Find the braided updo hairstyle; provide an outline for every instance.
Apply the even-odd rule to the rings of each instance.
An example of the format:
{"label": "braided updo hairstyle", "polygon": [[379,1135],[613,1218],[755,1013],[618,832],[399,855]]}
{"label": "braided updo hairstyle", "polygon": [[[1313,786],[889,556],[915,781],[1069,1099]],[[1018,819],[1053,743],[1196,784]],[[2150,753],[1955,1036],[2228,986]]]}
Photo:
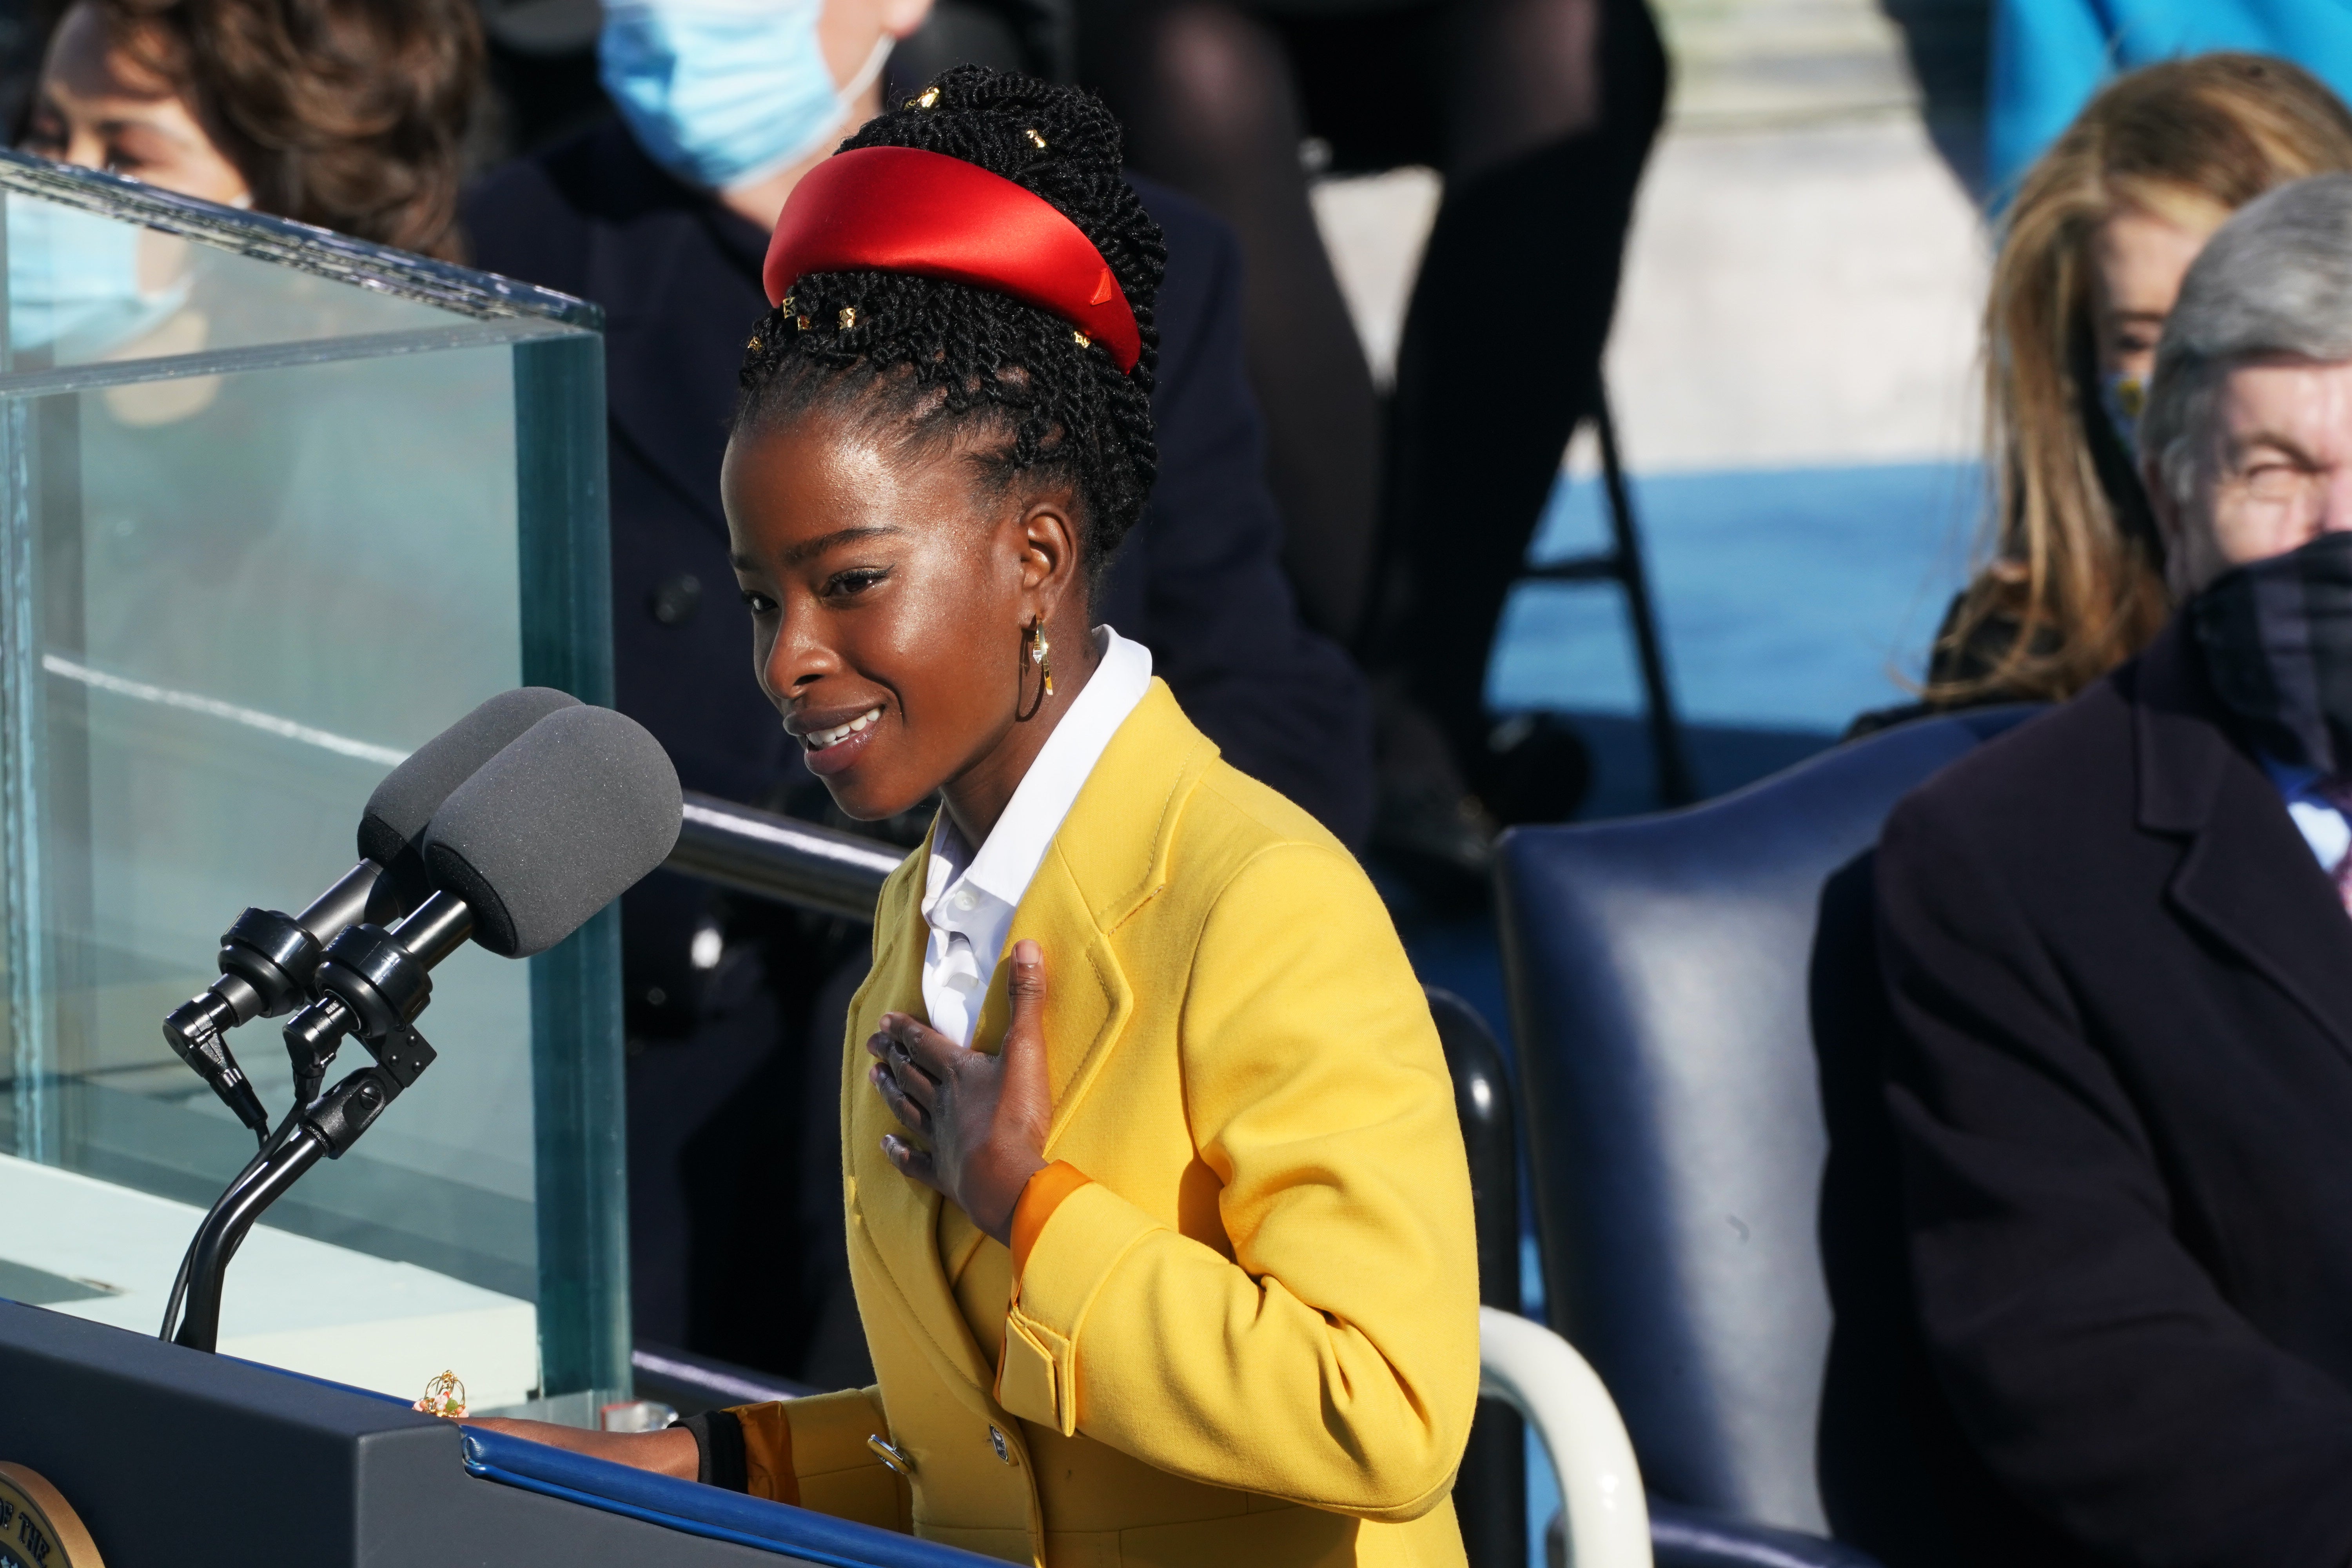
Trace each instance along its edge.
{"label": "braided updo hairstyle", "polygon": [[1008,179],[1054,205],[1095,245],[1123,290],[1141,331],[1142,353],[1132,374],[1121,374],[1103,344],[1084,342],[1069,321],[1001,294],[944,279],[873,270],[805,274],[752,333],[742,365],[736,431],[780,424],[812,409],[902,425],[917,445],[957,441],[998,486],[1037,470],[1065,478],[1076,493],[1086,570],[1095,582],[1140,513],[1157,470],[1149,403],[1158,352],[1152,309],[1166,261],[1160,231],[1122,177],[1118,122],[1090,93],[967,65],[948,70],[918,96],[868,121],[843,148],[909,147],[953,156]]}

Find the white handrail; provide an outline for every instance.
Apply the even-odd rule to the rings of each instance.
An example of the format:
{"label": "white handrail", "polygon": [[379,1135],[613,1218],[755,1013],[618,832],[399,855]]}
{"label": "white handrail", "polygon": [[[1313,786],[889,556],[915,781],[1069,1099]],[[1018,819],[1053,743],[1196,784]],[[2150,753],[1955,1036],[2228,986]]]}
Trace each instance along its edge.
{"label": "white handrail", "polygon": [[1597,1374],[1569,1342],[1538,1322],[1491,1308],[1481,1307],[1481,1396],[1500,1399],[1519,1412],[1532,1425],[1549,1453],[1561,1492],[1571,1568],[1653,1568],[1645,1497],[1629,1436],[1613,1401]]}

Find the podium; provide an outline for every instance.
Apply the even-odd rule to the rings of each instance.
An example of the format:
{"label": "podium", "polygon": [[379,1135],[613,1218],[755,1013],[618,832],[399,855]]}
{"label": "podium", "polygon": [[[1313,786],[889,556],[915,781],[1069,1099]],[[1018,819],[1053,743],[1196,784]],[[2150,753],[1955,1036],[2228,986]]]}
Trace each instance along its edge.
{"label": "podium", "polygon": [[774,1503],[639,1471],[426,1416],[391,1398],[172,1344],[44,1310],[0,1300],[0,1461],[37,1471],[77,1512],[109,1568],[247,1568],[258,1563],[338,1568],[569,1568],[583,1563],[651,1563],[672,1568],[759,1568],[799,1563],[834,1568],[981,1568],[993,1560]]}

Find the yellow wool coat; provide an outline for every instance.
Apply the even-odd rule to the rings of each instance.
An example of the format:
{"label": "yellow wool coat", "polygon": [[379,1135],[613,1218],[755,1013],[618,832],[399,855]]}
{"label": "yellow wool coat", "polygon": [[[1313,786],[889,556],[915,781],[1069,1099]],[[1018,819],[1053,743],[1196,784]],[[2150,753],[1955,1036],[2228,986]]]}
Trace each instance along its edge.
{"label": "yellow wool coat", "polygon": [[[1053,1117],[1045,1153],[1093,1178],[1052,1210],[1016,1283],[1006,1249],[887,1162],[879,1141],[897,1126],[867,1080],[864,1043],[887,1010],[921,1016],[923,850],[892,875],[877,905],[873,969],[851,1005],[842,1078],[845,1195],[851,1273],[879,1385],[745,1412],[754,1490],[1003,1558],[1055,1568],[1459,1567],[1465,1558],[1449,1496],[1477,1397],[1477,1289],[1469,1183],[1447,1072],[1424,999],[1381,900],[1350,855],[1297,806],[1225,764],[1157,679],[1091,773],[1017,910],[1009,942],[1034,937],[1045,952]],[[999,965],[975,1039],[992,1051],[1005,1030],[1007,965]],[[894,1446],[909,1475],[898,1480],[876,1458],[869,1436]],[[789,1447],[792,1476],[761,1477],[759,1456]],[[790,1441],[761,1444],[758,1429],[782,1422]]]}

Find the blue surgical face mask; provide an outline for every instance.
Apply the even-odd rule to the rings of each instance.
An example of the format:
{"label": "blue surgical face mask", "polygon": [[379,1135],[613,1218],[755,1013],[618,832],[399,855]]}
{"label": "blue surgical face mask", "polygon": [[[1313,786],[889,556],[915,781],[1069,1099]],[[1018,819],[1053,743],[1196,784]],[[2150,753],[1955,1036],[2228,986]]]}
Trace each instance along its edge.
{"label": "blue surgical face mask", "polygon": [[11,195],[6,198],[9,342],[14,353],[47,352],[51,363],[84,363],[146,335],[186,303],[190,286],[185,273],[158,290],[142,289],[140,279],[140,226],[37,198]]}
{"label": "blue surgical face mask", "polygon": [[673,175],[702,189],[719,190],[756,182],[802,161],[822,145],[877,74],[893,41],[885,34],[852,83],[835,86],[816,34],[823,0],[607,0],[599,52],[601,82],[645,151]]}
{"label": "blue surgical face mask", "polygon": [[2145,383],[2140,376],[2123,373],[2113,373],[2101,377],[2100,401],[2109,424],[2127,452],[2137,458],[2138,454],[2137,426],[2145,404]]}

